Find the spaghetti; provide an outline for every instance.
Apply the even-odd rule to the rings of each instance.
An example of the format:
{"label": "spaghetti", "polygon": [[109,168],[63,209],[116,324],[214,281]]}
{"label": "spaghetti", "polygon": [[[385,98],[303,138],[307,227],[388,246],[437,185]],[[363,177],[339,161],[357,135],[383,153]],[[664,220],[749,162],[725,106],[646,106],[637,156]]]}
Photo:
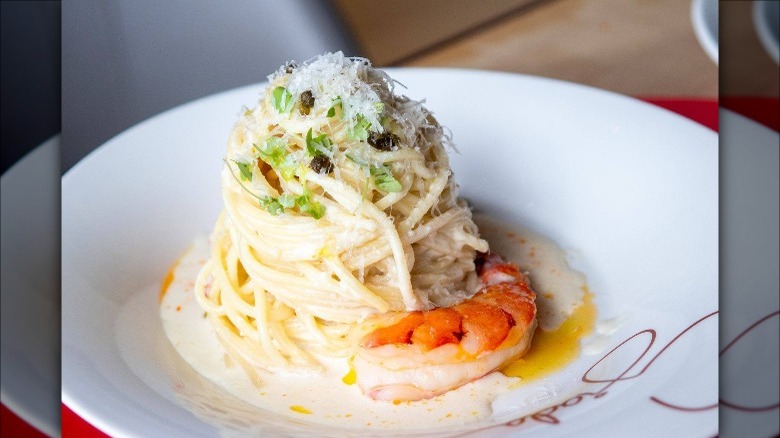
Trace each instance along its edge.
{"label": "spaghetti", "polygon": [[340,52],[321,56],[303,64],[290,63],[269,77],[270,84],[253,109],[244,108],[229,138],[221,180],[224,208],[211,235],[211,256],[197,277],[194,293],[229,354],[250,369],[274,369],[317,366],[316,355],[349,356],[354,348],[347,335],[352,328],[371,314],[402,310],[417,310],[452,305],[473,295],[478,287],[474,263],[476,251],[487,252],[488,244],[480,238],[465,201],[459,200],[445,149],[449,141],[440,125],[422,103],[394,94],[394,81],[363,58],[346,58]]}

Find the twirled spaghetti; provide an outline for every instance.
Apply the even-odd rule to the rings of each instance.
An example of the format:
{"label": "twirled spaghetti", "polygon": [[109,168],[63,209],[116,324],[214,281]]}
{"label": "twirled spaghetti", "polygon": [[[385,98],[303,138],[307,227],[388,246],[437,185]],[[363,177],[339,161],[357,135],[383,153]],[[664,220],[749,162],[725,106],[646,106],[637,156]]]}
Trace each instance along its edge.
{"label": "twirled spaghetti", "polygon": [[394,81],[363,59],[346,57],[338,53],[325,55],[300,65],[290,63],[274,74],[255,108],[243,110],[230,136],[221,183],[224,209],[213,230],[211,256],[196,279],[196,296],[229,354],[250,368],[273,369],[317,365],[314,355],[347,356],[353,351],[347,335],[351,328],[369,315],[394,310],[416,310],[456,304],[476,292],[475,253],[487,251],[489,245],[480,238],[465,202],[459,200],[445,149],[448,140],[440,125],[421,103],[393,93]]}

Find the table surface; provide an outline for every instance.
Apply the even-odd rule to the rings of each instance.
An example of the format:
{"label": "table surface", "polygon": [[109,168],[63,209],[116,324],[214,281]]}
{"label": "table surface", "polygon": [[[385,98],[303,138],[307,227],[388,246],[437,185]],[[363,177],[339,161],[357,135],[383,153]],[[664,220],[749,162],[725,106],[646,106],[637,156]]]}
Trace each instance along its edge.
{"label": "table surface", "polygon": [[714,99],[719,98],[719,78],[721,94],[731,96],[756,96],[777,98],[779,89],[778,68],[760,44],[752,23],[752,1],[721,1],[720,8],[721,52],[727,51],[729,56],[721,57],[721,77],[717,63],[709,59],[696,37],[692,24],[690,0],[540,0],[528,6],[420,51],[394,63],[401,66],[450,67],[489,69],[543,76],[575,82],[634,96],[654,96]]}
{"label": "table surface", "polygon": [[722,97],[732,97],[755,96],[775,98],[780,97],[780,74],[778,66],[771,58],[761,44],[753,25],[753,1],[731,1],[720,2],[720,56],[722,60],[720,72],[720,92]]}
{"label": "table surface", "polygon": [[535,3],[513,15],[508,16],[405,59],[399,64],[411,66],[441,66],[489,69],[543,76],[575,82],[634,96],[668,96],[718,98],[718,67],[706,54],[696,38],[691,21],[691,2],[683,0],[547,0]]}

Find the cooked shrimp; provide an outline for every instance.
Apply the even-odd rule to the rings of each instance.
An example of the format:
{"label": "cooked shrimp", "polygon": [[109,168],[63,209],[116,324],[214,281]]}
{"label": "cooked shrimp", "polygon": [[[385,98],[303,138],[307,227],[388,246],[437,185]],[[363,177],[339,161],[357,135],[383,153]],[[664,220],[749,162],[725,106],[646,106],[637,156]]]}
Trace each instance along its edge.
{"label": "cooked shrimp", "polygon": [[521,356],[528,350],[536,325],[535,295],[527,279],[516,266],[505,262],[497,255],[487,254],[480,272],[481,290],[468,300],[449,308],[438,308],[428,311],[398,312],[371,317],[361,327],[362,338],[353,363],[359,385],[365,394],[376,400],[397,401],[414,401],[433,397],[480,378]]}

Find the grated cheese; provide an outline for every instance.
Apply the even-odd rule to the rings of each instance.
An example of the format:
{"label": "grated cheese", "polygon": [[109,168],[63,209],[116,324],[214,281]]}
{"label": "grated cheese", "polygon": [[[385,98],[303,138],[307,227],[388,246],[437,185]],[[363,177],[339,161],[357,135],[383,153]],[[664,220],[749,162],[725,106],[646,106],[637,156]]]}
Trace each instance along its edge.
{"label": "grated cheese", "polygon": [[[290,63],[295,66],[288,74],[284,65],[267,78],[272,84],[285,86],[295,98],[305,91],[310,90],[316,98],[312,112],[326,113],[336,100],[340,99],[344,118],[351,128],[357,122],[359,115],[368,124],[370,130],[381,133],[387,129],[400,137],[405,144],[416,149],[427,148],[433,138],[437,141],[448,140],[430,113],[423,105],[424,101],[416,101],[405,96],[394,94],[395,82],[383,71],[373,68],[369,60],[358,57],[346,57],[341,51],[322,55],[300,64]],[[293,113],[292,118],[300,117]]]}

